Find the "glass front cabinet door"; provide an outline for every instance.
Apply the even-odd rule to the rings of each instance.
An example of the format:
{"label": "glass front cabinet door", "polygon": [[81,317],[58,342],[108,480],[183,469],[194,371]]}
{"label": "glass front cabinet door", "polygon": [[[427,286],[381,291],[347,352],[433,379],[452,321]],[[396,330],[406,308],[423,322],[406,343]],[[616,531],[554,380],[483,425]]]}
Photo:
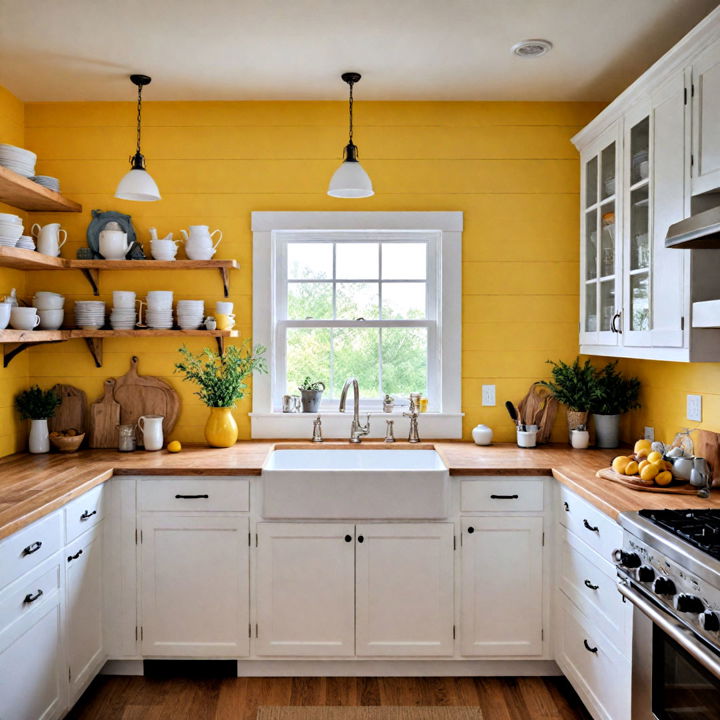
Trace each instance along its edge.
{"label": "glass front cabinet door", "polygon": [[621,285],[619,281],[622,264],[620,238],[622,199],[617,193],[622,186],[620,174],[622,169],[620,158],[621,137],[618,124],[614,124],[582,153],[581,197],[582,201],[581,232],[581,289],[580,340],[582,345],[609,346],[617,345],[621,329]]}

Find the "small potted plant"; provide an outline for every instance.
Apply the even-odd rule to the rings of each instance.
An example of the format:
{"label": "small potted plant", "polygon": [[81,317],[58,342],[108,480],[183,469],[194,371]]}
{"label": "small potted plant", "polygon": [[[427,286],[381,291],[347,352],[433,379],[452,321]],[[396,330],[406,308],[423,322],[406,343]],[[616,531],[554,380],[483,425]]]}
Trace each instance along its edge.
{"label": "small potted plant", "polygon": [[577,356],[571,366],[562,361],[557,362],[551,361],[546,361],[553,366],[551,373],[552,381],[541,381],[541,384],[548,388],[556,399],[567,407],[567,419],[569,435],[575,429],[587,426],[588,413],[590,408],[595,370],[588,359],[581,365]]}
{"label": "small potted plant", "polygon": [[321,398],[326,386],[322,381],[311,381],[310,376],[306,376],[301,386],[298,388],[301,393],[301,400],[304,413],[315,413],[318,411]]}
{"label": "small potted plant", "polygon": [[617,360],[609,363],[595,373],[592,389],[591,408],[596,436],[596,445],[601,448],[616,448],[619,443],[619,424],[621,415],[629,411],[640,407],[638,400],[640,385],[639,379],[635,377],[625,378],[616,370]]}
{"label": "small potted plant", "polygon": [[52,417],[61,402],[60,397],[52,389],[44,391],[36,384],[15,397],[15,406],[23,420],[29,419],[31,423],[29,438],[29,452],[34,454],[47,453],[50,448],[49,441],[48,418]]}
{"label": "small potted plant", "polygon": [[196,356],[184,346],[179,349],[184,359],[175,365],[175,371],[184,374],[183,380],[196,383],[200,389],[195,393],[211,411],[205,429],[205,439],[211,447],[230,447],[235,444],[238,438],[238,426],[231,412],[236,403],[245,396],[247,387],[246,379],[253,372],[267,373],[264,347],[251,345],[250,341],[246,341],[240,346],[234,345],[228,346],[223,356],[208,348]]}

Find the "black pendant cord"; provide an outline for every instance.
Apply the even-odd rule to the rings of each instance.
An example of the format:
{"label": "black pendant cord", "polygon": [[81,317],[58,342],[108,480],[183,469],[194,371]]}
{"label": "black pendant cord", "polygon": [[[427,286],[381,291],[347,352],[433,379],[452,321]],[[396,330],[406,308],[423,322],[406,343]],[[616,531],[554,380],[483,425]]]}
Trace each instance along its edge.
{"label": "black pendant cord", "polygon": [[141,130],[142,94],[142,85],[138,85],[137,115],[137,142],[136,153],[141,155]]}
{"label": "black pendant cord", "polygon": [[354,82],[350,81],[349,83],[349,143],[351,146],[354,145],[353,140],[353,90]]}
{"label": "black pendant cord", "polygon": [[354,104],[353,91],[354,84],[358,82],[361,78],[360,73],[348,72],[341,76],[342,80],[348,84],[349,88],[349,141],[344,150],[344,160],[347,162],[358,162],[358,151],[357,147],[354,143],[354,125],[353,108]]}
{"label": "black pendant cord", "polygon": [[149,76],[135,74],[130,76],[131,82],[136,85],[138,89],[137,108],[137,139],[136,152],[134,156],[130,158],[131,165],[131,169],[145,170],[145,160],[141,150],[142,107],[142,88],[146,85],[150,84],[151,80]]}

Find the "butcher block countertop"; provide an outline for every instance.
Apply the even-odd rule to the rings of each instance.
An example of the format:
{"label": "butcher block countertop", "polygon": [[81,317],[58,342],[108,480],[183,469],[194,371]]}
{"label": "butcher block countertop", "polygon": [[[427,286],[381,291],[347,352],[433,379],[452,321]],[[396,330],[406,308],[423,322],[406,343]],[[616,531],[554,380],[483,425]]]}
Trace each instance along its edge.
{"label": "butcher block countertop", "polygon": [[[137,451],[132,453],[103,450],[87,450],[76,453],[38,455],[18,454],[0,459],[0,538],[5,537],[45,515],[115,475],[260,475],[265,458],[272,447],[319,448],[306,442],[246,441],[227,449],[214,449],[203,446],[187,446],[179,453]],[[614,519],[623,511],[665,508],[680,509],[720,507],[720,492],[715,491],[707,501],[692,495],[676,495],[635,491],[595,477],[596,470],[609,466],[613,457],[624,451],[574,450],[565,445],[551,445],[533,449],[521,449],[510,443],[481,448],[469,442],[429,442],[414,446],[399,442],[389,447],[380,442],[366,441],[358,447],[392,449],[414,447],[438,449],[453,475],[470,476],[493,475],[549,475],[562,483]],[[325,442],[320,448],[348,448],[348,442]]]}

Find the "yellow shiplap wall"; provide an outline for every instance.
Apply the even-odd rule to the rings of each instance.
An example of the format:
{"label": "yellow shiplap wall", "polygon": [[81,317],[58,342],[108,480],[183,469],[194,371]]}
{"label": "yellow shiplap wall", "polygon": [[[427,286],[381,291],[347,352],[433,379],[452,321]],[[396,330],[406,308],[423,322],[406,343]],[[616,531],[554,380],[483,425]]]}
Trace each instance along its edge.
{"label": "yellow shiplap wall", "polygon": [[[22,354],[14,359],[11,365],[7,368],[0,367],[0,457],[20,449],[24,445],[25,431],[24,424],[20,422],[13,410],[13,397],[28,383],[28,354]],[[0,86],[0,143],[4,143],[22,146],[24,142],[24,109],[22,101]],[[16,288],[21,296],[25,291],[25,274],[16,271],[0,268],[0,297],[6,295],[12,288]],[[26,220],[26,214],[0,203],[0,212],[9,212],[18,214]]]}
{"label": "yellow shiplap wall", "polygon": [[[236,257],[243,268],[232,275],[232,294],[242,334],[251,332],[251,210],[462,210],[466,214],[463,259],[463,402],[466,435],[479,420],[497,427],[499,439],[512,439],[512,430],[501,403],[506,399],[520,400],[532,380],[547,374],[547,357],[571,357],[577,352],[578,158],[569,138],[601,109],[599,104],[543,103],[472,103],[368,102],[356,106],[361,157],[375,184],[376,196],[364,201],[339,201],[324,194],[346,136],[346,104],[321,102],[145,103],[143,149],[164,199],[157,203],[129,203],[111,197],[134,144],[134,106],[130,103],[43,103],[26,105],[26,145],[40,154],[39,171],[60,177],[64,192],[84,204],[84,214],[61,217],[70,234],[69,254],[82,245],[91,207],[130,212],[141,239],[146,240],[150,225],[164,233],[201,222],[224,231],[219,257]],[[44,385],[63,380],[82,386],[94,399],[105,377],[124,373],[132,352],[141,355],[141,372],[167,377],[182,392],[183,412],[175,435],[182,440],[201,440],[206,411],[172,372],[178,341],[170,338],[129,343],[125,339],[105,342],[105,367],[96,370],[80,341],[32,350],[29,373]],[[147,274],[112,273],[102,278],[102,296],[108,300],[111,289],[174,289],[177,297],[220,299],[220,288],[214,273],[158,273]],[[70,300],[92,297],[81,275],[34,273],[28,291],[49,287],[69,294]],[[480,407],[480,386],[484,381],[497,384],[498,408]],[[243,402],[237,412],[243,438],[249,436],[248,402]]]}

